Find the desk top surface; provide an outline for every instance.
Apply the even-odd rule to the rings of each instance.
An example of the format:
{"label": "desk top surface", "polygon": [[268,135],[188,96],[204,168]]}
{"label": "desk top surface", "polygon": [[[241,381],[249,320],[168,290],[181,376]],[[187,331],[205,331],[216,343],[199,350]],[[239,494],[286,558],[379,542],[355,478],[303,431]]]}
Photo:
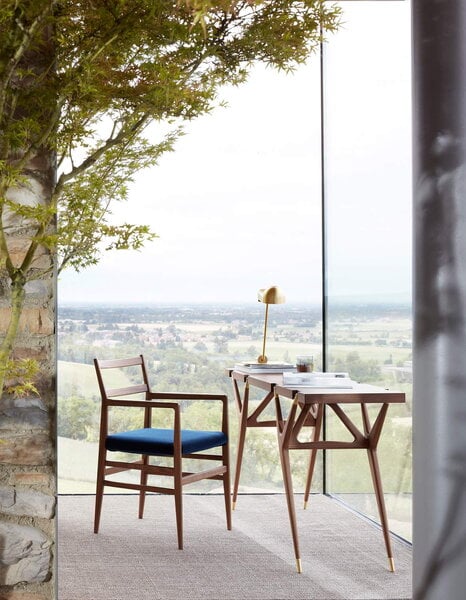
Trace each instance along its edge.
{"label": "desk top surface", "polygon": [[405,403],[405,393],[368,384],[354,383],[352,388],[322,388],[294,385],[283,385],[283,375],[279,373],[275,374],[259,373],[246,373],[229,369],[229,376],[241,381],[248,382],[250,386],[257,387],[269,391],[273,389],[280,396],[292,399],[296,398],[299,403],[381,403]]}

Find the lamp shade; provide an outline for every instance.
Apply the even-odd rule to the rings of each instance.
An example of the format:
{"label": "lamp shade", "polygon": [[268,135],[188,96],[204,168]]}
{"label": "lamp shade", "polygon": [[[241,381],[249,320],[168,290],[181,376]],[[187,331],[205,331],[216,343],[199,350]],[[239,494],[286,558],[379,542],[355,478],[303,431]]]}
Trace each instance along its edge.
{"label": "lamp shade", "polygon": [[271,286],[271,287],[258,290],[258,301],[267,304],[278,304],[285,303],[285,296],[281,289],[277,286]]}

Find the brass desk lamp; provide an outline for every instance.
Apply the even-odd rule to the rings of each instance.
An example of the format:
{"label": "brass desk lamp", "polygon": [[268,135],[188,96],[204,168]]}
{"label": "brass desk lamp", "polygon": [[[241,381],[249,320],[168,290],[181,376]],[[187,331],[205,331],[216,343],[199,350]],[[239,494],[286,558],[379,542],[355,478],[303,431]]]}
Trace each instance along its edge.
{"label": "brass desk lamp", "polygon": [[265,289],[260,289],[258,292],[258,301],[265,304],[265,315],[264,326],[263,341],[262,352],[258,359],[258,363],[267,363],[267,356],[265,355],[266,335],[267,331],[268,309],[269,304],[280,304],[285,302],[285,297],[283,293],[278,286],[273,286]]}

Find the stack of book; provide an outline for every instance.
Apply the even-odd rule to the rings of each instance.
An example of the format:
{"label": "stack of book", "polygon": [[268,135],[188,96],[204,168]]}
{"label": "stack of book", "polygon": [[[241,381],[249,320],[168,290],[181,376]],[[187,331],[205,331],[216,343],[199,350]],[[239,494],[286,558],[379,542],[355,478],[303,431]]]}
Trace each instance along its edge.
{"label": "stack of book", "polygon": [[314,372],[310,373],[284,373],[283,380],[283,384],[287,386],[309,387],[324,388],[347,389],[351,389],[354,387],[354,383],[350,378],[348,373],[342,372],[335,373],[321,372]]}
{"label": "stack of book", "polygon": [[295,365],[289,363],[273,362],[262,363],[254,362],[243,362],[235,364],[234,370],[247,373],[280,373],[292,371],[296,369]]}

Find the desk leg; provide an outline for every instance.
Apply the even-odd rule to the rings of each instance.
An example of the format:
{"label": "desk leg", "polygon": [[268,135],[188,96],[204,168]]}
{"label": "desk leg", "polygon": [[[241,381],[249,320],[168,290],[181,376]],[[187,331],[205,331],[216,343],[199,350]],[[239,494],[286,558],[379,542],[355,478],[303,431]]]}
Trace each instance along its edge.
{"label": "desk leg", "polygon": [[382,482],[380,472],[377,454],[377,446],[385,418],[389,406],[385,403],[381,408],[373,427],[371,427],[367,407],[365,404],[361,404],[362,417],[365,434],[369,440],[369,446],[367,449],[369,463],[377,504],[388,558],[390,571],[394,572],[395,568],[388,523],[383,492]]}
{"label": "desk leg", "polygon": [[312,449],[311,452],[310,457],[307,477],[304,496],[304,504],[303,506],[304,510],[307,508],[310,492],[313,475],[316,459],[317,453],[317,449]]}
{"label": "desk leg", "polygon": [[[306,509],[308,503],[315,464],[317,455],[317,449],[313,448],[311,451],[309,464],[304,496],[304,509]],[[312,442],[316,442],[319,440],[322,422],[322,421],[324,407],[323,403],[319,408],[315,423],[313,436],[312,438]]]}
{"label": "desk leg", "polygon": [[394,572],[395,568],[390,536],[387,515],[385,505],[381,478],[376,449],[370,447],[367,451],[370,468],[378,507],[379,514],[382,526],[384,539],[388,558],[390,571]]}
{"label": "desk leg", "polygon": [[280,456],[284,483],[286,495],[290,523],[295,554],[297,571],[298,573],[302,573],[302,568],[300,556],[299,544],[297,528],[295,505],[294,501],[291,472],[289,456],[289,450],[284,448],[282,444],[280,444]]}
{"label": "desk leg", "polygon": [[247,428],[248,406],[248,389],[247,385],[244,391],[244,396],[242,404],[242,407],[239,418],[239,433],[237,449],[237,455],[235,469],[235,475],[233,488],[232,509],[235,510],[238,492],[239,483],[245,442]]}

